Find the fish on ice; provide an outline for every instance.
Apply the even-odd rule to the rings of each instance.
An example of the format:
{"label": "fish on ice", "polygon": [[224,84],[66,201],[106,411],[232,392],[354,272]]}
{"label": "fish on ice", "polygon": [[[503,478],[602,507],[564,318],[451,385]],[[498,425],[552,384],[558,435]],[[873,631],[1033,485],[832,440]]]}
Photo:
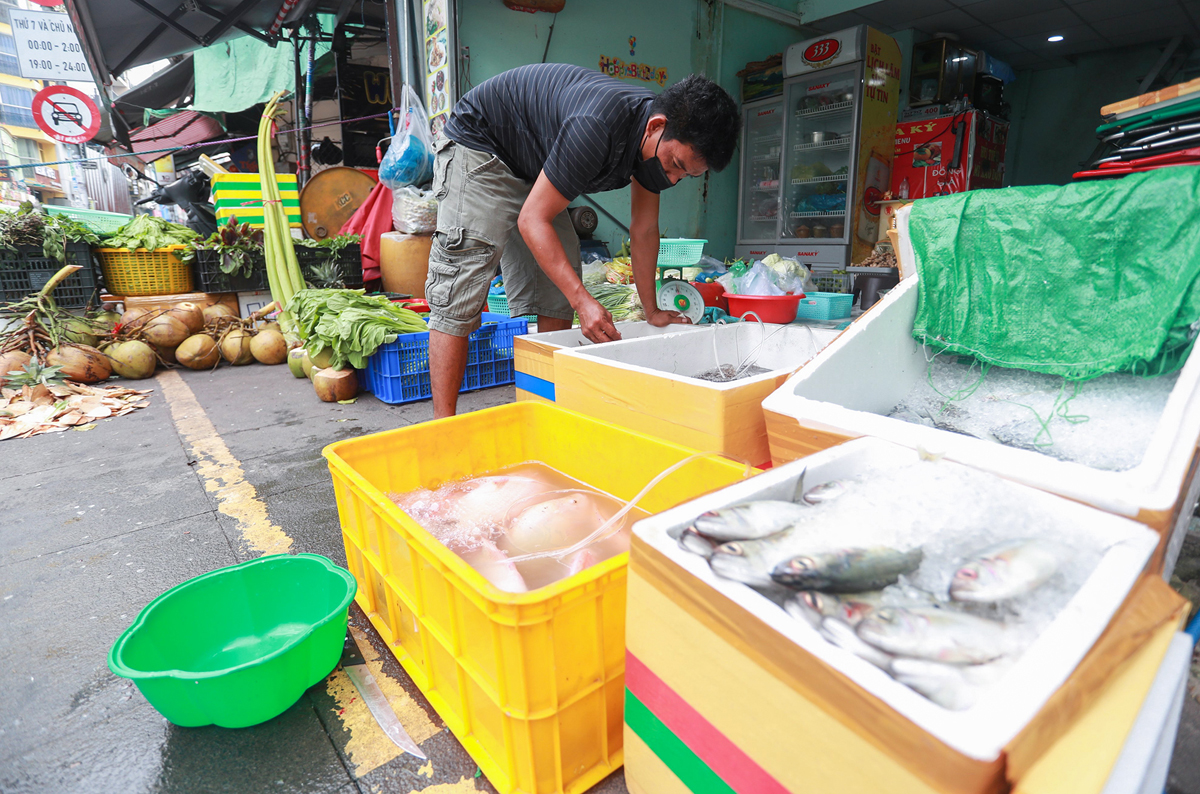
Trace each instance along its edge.
{"label": "fish on ice", "polygon": [[1004,655],[1007,649],[1007,629],[1003,623],[944,608],[932,607],[884,607],[875,610],[857,625],[856,630],[859,637],[868,643],[890,654],[950,663],[978,664],[994,660]]}
{"label": "fish on ice", "polygon": [[773,587],[771,573],[776,565],[811,548],[813,529],[804,525],[793,525],[781,531],[757,540],[742,540],[723,543],[716,548],[709,560],[710,566],[717,575],[757,587]]}
{"label": "fish on ice", "polygon": [[955,571],[948,594],[955,601],[979,603],[995,603],[1027,594],[1043,584],[1058,570],[1061,551],[1053,544],[1039,539],[1023,538],[997,544],[978,553]]}
{"label": "fish on ice", "polygon": [[904,551],[881,547],[841,549],[827,552],[805,553],[791,557],[774,566],[770,576],[773,581],[791,588],[839,593],[854,593],[881,589],[898,581],[900,575],[914,572],[920,565],[924,555],[920,548]]}
{"label": "fish on ice", "polygon": [[784,608],[792,616],[817,626],[824,617],[836,618],[853,627],[874,609],[882,605],[883,596],[881,592],[852,593],[839,596],[813,590],[805,590],[797,593],[785,601]]}
{"label": "fish on ice", "polygon": [[838,498],[847,492],[849,488],[842,482],[835,479],[814,487],[803,495],[803,502],[813,506],[832,501]]}
{"label": "fish on ice", "polygon": [[774,534],[804,518],[811,511],[803,505],[781,500],[761,500],[732,506],[708,512],[696,518],[693,524],[694,530],[701,535],[719,543],[740,540],[758,540]]}

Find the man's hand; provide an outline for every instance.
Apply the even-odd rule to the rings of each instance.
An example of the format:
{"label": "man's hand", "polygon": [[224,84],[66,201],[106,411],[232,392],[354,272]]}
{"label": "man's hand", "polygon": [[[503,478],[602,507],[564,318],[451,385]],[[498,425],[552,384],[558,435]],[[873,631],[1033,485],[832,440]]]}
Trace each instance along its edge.
{"label": "man's hand", "polygon": [[645,309],[646,317],[647,322],[653,326],[660,327],[664,327],[670,324],[691,324],[691,320],[679,312],[662,310],[652,307]]}
{"label": "man's hand", "polygon": [[597,301],[589,295],[581,300],[576,309],[580,319],[581,328],[586,338],[595,343],[602,343],[621,339],[620,333],[616,330],[610,313]]}

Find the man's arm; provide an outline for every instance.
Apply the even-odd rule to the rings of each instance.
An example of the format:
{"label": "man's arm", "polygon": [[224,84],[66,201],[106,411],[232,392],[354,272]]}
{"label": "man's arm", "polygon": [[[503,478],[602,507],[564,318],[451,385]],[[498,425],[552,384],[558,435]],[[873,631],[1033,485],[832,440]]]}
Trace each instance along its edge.
{"label": "man's arm", "polygon": [[656,296],[657,260],[659,249],[659,229],[658,225],[659,195],[643,188],[636,180],[631,180],[631,207],[630,248],[635,285],[648,322],[655,326],[661,327],[673,323],[690,323],[687,318],[675,311],[663,311],[657,308]]}
{"label": "man's arm", "polygon": [[566,209],[569,202],[554,186],[543,171],[539,175],[519,215],[518,228],[524,240],[541,268],[566,297],[579,316],[583,333],[589,340],[598,343],[621,339],[614,326],[611,315],[587,292],[569,260],[552,223],[556,216]]}

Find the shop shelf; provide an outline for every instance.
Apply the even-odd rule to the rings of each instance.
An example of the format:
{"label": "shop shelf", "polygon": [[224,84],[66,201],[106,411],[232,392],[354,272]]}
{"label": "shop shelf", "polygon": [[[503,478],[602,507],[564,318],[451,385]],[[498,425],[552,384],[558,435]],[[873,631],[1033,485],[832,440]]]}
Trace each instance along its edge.
{"label": "shop shelf", "polygon": [[[429,357],[429,331],[399,335],[394,342],[384,344],[369,358],[365,370],[368,390],[384,403],[401,404],[432,398]],[[527,333],[528,323],[524,318],[510,318],[504,315],[484,313],[482,326],[470,335],[467,364],[460,392],[513,383],[515,379],[513,340],[515,336]]]}
{"label": "shop shelf", "polygon": [[841,138],[836,140],[819,143],[795,144],[792,149],[796,152],[821,149],[833,150],[840,149],[849,149],[851,142],[849,138]]}
{"label": "shop shelf", "polygon": [[808,117],[840,114],[854,109],[854,101],[842,102],[820,107],[807,109],[799,109],[795,111],[796,117]]}
{"label": "shop shelf", "polygon": [[[521,402],[334,443],[323,450],[331,470],[348,565],[359,584],[357,601],[410,677],[501,794],[581,794],[621,766],[625,655],[625,589],[628,555],[622,554],[548,586],[526,593],[502,592],[399,509],[388,496],[487,473],[535,460],[620,499],[630,499],[658,473],[689,456],[693,450],[543,403]],[[744,467],[725,460],[701,457],[650,490],[640,505],[652,514],[742,478]]]}
{"label": "shop shelf", "polygon": [[56,287],[52,296],[59,307],[65,309],[80,309],[85,307],[89,301],[98,297],[98,285],[89,247],[86,243],[70,243],[65,248],[65,263],[45,256],[41,246],[19,246],[16,250],[0,249],[0,304],[18,301],[41,289],[65,264],[80,265],[81,269],[68,277]]}
{"label": "shop shelf", "polygon": [[794,179],[790,180],[792,185],[800,185],[814,183],[847,181],[849,174],[833,174],[831,175],[802,179]]}

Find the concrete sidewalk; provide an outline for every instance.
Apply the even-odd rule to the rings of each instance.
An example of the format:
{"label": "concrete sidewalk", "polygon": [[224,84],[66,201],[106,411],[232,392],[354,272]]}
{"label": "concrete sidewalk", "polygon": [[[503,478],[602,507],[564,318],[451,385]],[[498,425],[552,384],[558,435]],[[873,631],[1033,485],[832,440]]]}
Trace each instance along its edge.
{"label": "concrete sidewalk", "polygon": [[[428,764],[401,753],[382,733],[342,672],[335,671],[283,715],[262,725],[242,730],[175,728],[158,715],[130,682],[112,675],[105,664],[109,647],[146,604],[165,590],[200,573],[272,552],[315,552],[346,565],[332,485],[321,449],[330,442],[432,419],[430,402],[390,407],[365,394],[348,406],[319,403],[307,381],[293,379],[284,367],[251,366],[206,372],[172,371],[140,384],[153,390],[148,408],[117,419],[100,421],[90,432],[71,431],[0,443],[0,492],[6,520],[0,533],[0,792],[62,794],[256,792],[427,792],[435,794],[494,791],[392,657],[356,605],[351,608],[352,631],[372,648],[367,660],[405,727],[430,758]],[[1171,772],[1171,794],[1200,794],[1200,707],[1189,699]],[[461,412],[511,402],[514,390],[505,387],[460,396]],[[606,794],[626,792],[620,771],[592,790]]]}
{"label": "concrete sidewalk", "polygon": [[[151,792],[461,792],[494,791],[392,657],[356,605],[351,610],[352,627],[375,648],[368,660],[402,722],[430,758],[428,764],[401,753],[382,733],[340,670],[309,690],[297,704],[275,720],[249,729],[179,728],[168,724],[128,681],[112,676],[105,663],[110,646],[144,606],[161,592],[196,575],[271,552],[317,552],[346,565],[332,484],[321,450],[331,442],[433,418],[430,402],[390,407],[365,394],[349,406],[319,402],[307,381],[292,379],[286,368],[255,365],[207,372],[171,371],[139,385],[154,389],[149,408],[99,423],[91,432],[70,431],[3,443],[0,467],[5,521],[0,541],[0,791],[96,794]],[[460,411],[475,410],[513,400],[509,386],[461,396]],[[597,789],[608,794],[626,791],[619,772]]]}

